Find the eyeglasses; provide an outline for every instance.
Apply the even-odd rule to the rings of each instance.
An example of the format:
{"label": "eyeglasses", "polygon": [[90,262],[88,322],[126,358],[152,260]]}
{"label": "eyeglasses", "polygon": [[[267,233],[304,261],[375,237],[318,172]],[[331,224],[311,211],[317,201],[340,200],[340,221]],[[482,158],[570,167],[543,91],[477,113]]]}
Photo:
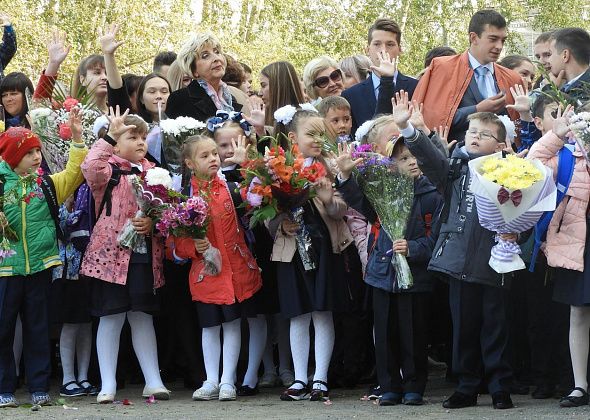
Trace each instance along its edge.
{"label": "eyeglasses", "polygon": [[496,137],[488,131],[479,131],[474,128],[470,128],[472,129],[467,130],[467,134],[468,134],[473,137],[478,137],[482,140],[488,140],[493,139],[498,142],[498,141],[497,137]]}
{"label": "eyeglasses", "polygon": [[329,85],[330,80],[334,82],[337,82],[342,80],[342,73],[340,69],[336,69],[328,76],[323,76],[316,79],[315,78],[314,85],[320,88],[324,88]]}

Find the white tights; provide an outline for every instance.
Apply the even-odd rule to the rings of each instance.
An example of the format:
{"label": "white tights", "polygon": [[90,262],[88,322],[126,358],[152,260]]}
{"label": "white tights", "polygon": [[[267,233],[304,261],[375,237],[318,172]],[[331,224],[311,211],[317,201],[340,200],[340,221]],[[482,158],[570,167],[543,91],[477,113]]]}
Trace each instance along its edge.
{"label": "white tights", "polygon": [[[220,326],[209,327],[202,330],[202,343],[207,382],[216,386],[221,383],[234,385],[235,381],[237,365],[240,351],[240,342],[241,338],[240,323],[240,318],[236,320],[224,323]],[[220,383],[219,376],[219,367],[221,352],[220,331],[223,327],[223,369]]]}
{"label": "white tights", "polygon": [[62,327],[60,338],[60,355],[63,371],[63,380],[62,385],[76,380],[75,371],[75,358],[77,358],[77,362],[78,373],[77,382],[80,383],[88,379],[88,368],[91,354],[92,334],[92,328],[91,323],[85,323],[77,324],[65,323]]}
{"label": "white tights", "polygon": [[[590,315],[590,307],[571,306],[569,336],[569,343],[575,386],[587,390],[588,385],[587,376],[587,370],[589,347]],[[581,392],[577,391],[573,391],[570,395],[581,396]]]}

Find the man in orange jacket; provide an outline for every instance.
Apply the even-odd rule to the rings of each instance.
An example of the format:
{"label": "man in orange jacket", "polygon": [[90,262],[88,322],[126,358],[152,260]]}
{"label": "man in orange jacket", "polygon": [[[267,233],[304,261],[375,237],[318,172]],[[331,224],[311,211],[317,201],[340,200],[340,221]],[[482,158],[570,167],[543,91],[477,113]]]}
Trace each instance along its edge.
{"label": "man in orange jacket", "polygon": [[506,22],[503,16],[494,10],[480,10],[472,16],[469,26],[470,47],[467,51],[459,55],[435,58],[418,83],[412,99],[424,104],[424,119],[428,127],[432,128],[442,126],[450,127],[449,140],[463,141],[469,123],[467,117],[476,112],[492,112],[498,114],[509,114],[512,120],[518,119],[518,114],[506,108],[506,104],[513,104],[514,100],[510,92],[510,87],[522,83],[520,76],[515,72],[496,64],[507,36]]}

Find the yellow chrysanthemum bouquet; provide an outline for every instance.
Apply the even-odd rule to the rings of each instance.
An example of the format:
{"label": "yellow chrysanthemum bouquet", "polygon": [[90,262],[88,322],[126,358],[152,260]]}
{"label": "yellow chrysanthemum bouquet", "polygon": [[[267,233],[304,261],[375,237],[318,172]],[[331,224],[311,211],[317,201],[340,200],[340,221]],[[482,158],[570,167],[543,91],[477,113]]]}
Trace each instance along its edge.
{"label": "yellow chrysanthemum bouquet", "polygon": [[[504,156],[502,152],[481,157],[468,162],[472,179],[470,188],[474,195],[480,224],[485,228],[500,234],[521,233],[533,227],[545,211],[554,210],[556,199],[556,189],[551,170],[545,166],[539,161],[526,159],[512,155]],[[497,273],[507,273],[525,268],[525,264],[519,256],[521,250],[517,243],[505,241],[496,236],[497,243],[492,249],[489,264]]]}

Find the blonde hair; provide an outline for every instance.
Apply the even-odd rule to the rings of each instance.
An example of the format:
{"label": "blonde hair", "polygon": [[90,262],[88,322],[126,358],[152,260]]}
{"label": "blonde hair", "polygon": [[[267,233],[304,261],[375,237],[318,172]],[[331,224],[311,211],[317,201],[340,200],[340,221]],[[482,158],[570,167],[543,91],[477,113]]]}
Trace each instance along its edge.
{"label": "blonde hair", "polygon": [[307,63],[303,71],[303,80],[305,87],[306,92],[311,99],[317,99],[318,97],[315,91],[315,87],[314,82],[318,74],[328,68],[332,67],[339,70],[339,65],[335,60],[328,56],[324,55],[314,59]]}
{"label": "blonde hair", "polygon": [[346,76],[350,76],[357,80],[357,82],[361,82],[366,79],[369,74],[370,68],[372,64],[370,58],[365,55],[353,55],[355,56],[344,57],[340,62],[340,67],[343,72]]}
{"label": "blonde hair", "polygon": [[181,67],[180,63],[176,59],[170,66],[166,77],[171,87],[171,92],[173,92],[183,88],[184,87],[182,83],[184,76],[187,75],[192,78],[193,76],[189,73],[184,72]]}
{"label": "blonde hair", "polygon": [[218,49],[220,54],[222,53],[221,45],[218,39],[211,33],[199,33],[193,35],[184,43],[179,52],[176,61],[178,61],[181,70],[185,73],[194,76],[196,68],[196,62],[197,56],[206,46],[212,46]]}
{"label": "blonde hair", "polygon": [[132,131],[141,135],[144,135],[148,133],[149,129],[147,122],[140,116],[135,114],[128,114],[124,119],[124,125],[128,126],[133,125],[136,127]]}

